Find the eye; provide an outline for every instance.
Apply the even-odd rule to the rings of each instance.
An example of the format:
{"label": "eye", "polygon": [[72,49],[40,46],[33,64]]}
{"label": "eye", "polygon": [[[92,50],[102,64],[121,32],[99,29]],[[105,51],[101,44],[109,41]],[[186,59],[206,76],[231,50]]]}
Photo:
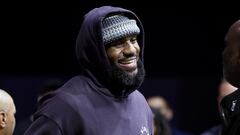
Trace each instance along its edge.
{"label": "eye", "polygon": [[112,47],[121,48],[124,44],[125,43],[119,42],[112,44]]}
{"label": "eye", "polygon": [[124,39],[121,39],[117,40],[111,43],[110,46],[111,47],[115,47],[119,48],[123,46],[125,41]]}
{"label": "eye", "polygon": [[134,44],[137,42],[137,37],[135,36],[136,37],[131,37],[130,41],[133,45]]}

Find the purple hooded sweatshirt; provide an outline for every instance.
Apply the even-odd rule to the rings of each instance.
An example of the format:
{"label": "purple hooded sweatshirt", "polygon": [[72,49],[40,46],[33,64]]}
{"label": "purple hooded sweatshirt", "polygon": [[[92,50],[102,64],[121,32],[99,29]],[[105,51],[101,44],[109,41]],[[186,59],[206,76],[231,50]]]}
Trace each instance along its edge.
{"label": "purple hooded sweatshirt", "polygon": [[25,135],[153,135],[153,122],[152,113],[143,95],[137,90],[133,90],[125,91],[117,89],[112,89],[111,79],[111,71],[108,70],[111,65],[108,58],[103,44],[101,30],[102,26],[101,21],[108,15],[114,13],[121,13],[136,20],[141,32],[138,39],[139,45],[141,49],[140,58],[143,62],[144,36],[143,26],[137,16],[132,12],[128,10],[116,7],[104,6],[92,10],[84,16],[84,20],[77,39],[76,46],[76,52],[79,64],[80,64],[80,69],[83,73],[71,79],[59,89],[43,98],[40,103],[38,109],[34,115],[34,121],[25,133]]}

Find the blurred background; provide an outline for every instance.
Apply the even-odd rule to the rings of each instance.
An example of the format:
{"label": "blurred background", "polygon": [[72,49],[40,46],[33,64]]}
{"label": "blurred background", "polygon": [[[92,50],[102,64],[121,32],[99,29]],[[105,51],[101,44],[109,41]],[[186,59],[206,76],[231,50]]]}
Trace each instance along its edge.
{"label": "blurred background", "polygon": [[8,91],[14,98],[17,110],[16,117],[17,123],[29,117],[34,110],[36,104],[38,91],[50,80],[55,79],[67,80],[78,74],[78,65],[75,56],[75,40],[81,25],[82,16],[92,8],[104,5],[120,6],[134,11],[142,21],[144,26],[146,35],[145,56],[146,80],[140,89],[146,98],[155,95],[160,95],[166,97],[175,112],[174,122],[179,128],[198,134],[204,130],[219,122],[219,116],[217,108],[216,94],[222,75],[222,63],[221,54],[224,47],[224,36],[230,25],[240,17],[240,13],[233,7],[234,3],[223,3],[224,7],[201,2],[193,2],[183,6],[178,3],[173,3],[165,4],[156,1],[118,0],[110,0],[106,1],[96,0],[69,0],[67,1],[25,1],[7,2],[3,4],[4,8],[1,17],[1,38],[0,59],[1,63],[0,78],[0,88]]}

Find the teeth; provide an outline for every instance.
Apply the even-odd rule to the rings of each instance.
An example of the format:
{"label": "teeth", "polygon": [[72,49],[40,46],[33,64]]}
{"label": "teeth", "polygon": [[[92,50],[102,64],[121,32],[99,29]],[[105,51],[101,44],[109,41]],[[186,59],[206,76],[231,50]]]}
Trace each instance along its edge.
{"label": "teeth", "polygon": [[119,63],[125,64],[129,64],[135,62],[136,58],[137,57],[132,57],[132,58],[120,60]]}
{"label": "teeth", "polygon": [[127,61],[122,61],[119,63],[125,64],[129,64],[134,62],[135,60],[136,59]]}

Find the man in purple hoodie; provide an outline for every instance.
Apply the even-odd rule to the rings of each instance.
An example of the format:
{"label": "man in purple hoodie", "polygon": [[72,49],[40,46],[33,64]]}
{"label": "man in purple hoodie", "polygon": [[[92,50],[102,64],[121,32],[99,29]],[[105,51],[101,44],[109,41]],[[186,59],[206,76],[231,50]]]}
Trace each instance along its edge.
{"label": "man in purple hoodie", "polygon": [[38,110],[34,116],[34,122],[25,133],[25,135],[152,135],[153,131],[153,120],[152,113],[143,95],[136,89],[139,88],[144,79],[145,73],[143,64],[144,32],[143,27],[138,17],[132,11],[118,7],[104,6],[92,10],[85,15],[76,43],[76,52],[80,68],[81,74],[75,77],[70,80],[55,92],[47,95],[41,103]]}

